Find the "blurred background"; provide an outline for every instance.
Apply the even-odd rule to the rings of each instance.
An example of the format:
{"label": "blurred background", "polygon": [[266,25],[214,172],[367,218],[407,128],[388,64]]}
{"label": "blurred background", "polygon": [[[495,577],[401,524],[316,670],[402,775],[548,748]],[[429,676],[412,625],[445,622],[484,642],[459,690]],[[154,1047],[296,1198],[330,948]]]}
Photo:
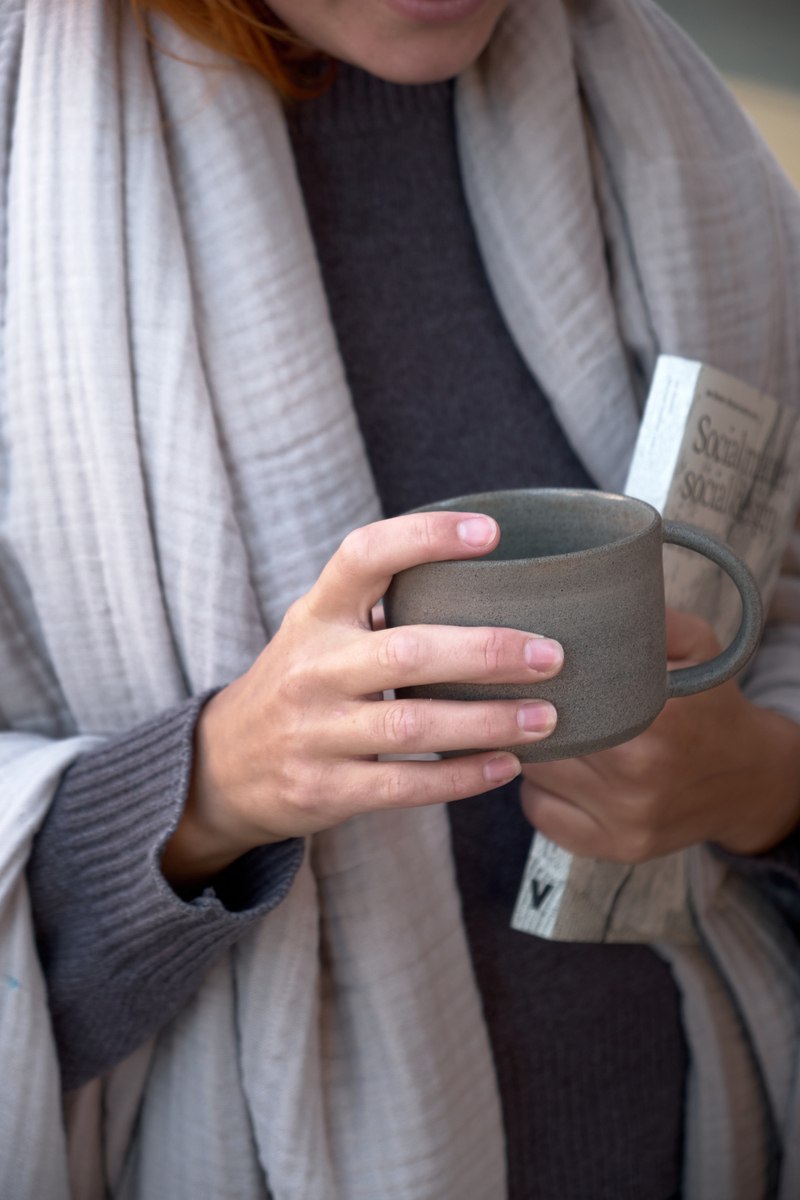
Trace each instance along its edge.
{"label": "blurred background", "polygon": [[800,189],[800,0],[658,0],[662,7],[697,43],[725,76],[742,105],[754,121],[796,184]]}

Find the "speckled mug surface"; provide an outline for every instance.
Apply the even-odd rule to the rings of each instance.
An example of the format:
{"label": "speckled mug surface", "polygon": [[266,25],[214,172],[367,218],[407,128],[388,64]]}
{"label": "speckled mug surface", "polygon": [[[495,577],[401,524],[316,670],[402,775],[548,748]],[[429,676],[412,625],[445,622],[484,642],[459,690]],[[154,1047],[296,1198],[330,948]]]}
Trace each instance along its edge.
{"label": "speckled mug surface", "polygon": [[[459,511],[489,514],[499,523],[500,545],[485,558],[424,564],[396,574],[384,600],[388,625],[429,624],[511,627],[557,639],[564,646],[565,662],[559,677],[533,687],[468,684],[435,684],[404,689],[400,695],[438,699],[548,699],[556,706],[559,721],[552,735],[540,743],[509,747],[522,761],[545,761],[587,754],[626,741],[648,728],[671,696],[685,696],[720,684],[742,669],[757,648],[763,615],[758,586],[746,566],[723,544],[692,525],[663,521],[655,509],[638,499],[588,490],[528,489],[469,495],[426,506],[418,511]],[[665,541],[703,553],[728,572],[741,593],[743,614],[740,629],[731,645],[710,662],[667,672],[662,552]]]}

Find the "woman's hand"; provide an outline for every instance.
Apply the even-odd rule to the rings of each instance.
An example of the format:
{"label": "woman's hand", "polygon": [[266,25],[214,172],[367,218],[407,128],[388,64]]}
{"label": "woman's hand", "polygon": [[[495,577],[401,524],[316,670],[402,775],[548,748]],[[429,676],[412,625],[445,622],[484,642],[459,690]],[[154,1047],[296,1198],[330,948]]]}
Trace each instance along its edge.
{"label": "woman's hand", "polygon": [[[247,850],[261,844],[318,831],[370,810],[432,804],[475,795],[507,782],[519,773],[519,759],[495,748],[540,740],[553,729],[556,717],[552,706],[535,700],[536,684],[560,671],[562,656],[559,644],[513,629],[428,626],[373,630],[369,615],[396,572],[420,563],[483,555],[494,548],[500,535],[494,520],[475,514],[433,513],[385,520],[350,533],[325,568],[314,588],[290,608],[280,628],[250,670],[209,701],[198,720],[192,784],[184,814],[165,851],[161,869],[174,885],[185,885],[209,877]],[[456,681],[531,685],[531,702],[382,700],[382,692],[416,684]],[[475,748],[486,751],[438,761],[377,761],[378,755],[403,755]]]}
{"label": "woman's hand", "polygon": [[[800,822],[800,725],[774,712],[751,705],[733,680],[726,684],[691,698],[671,700],[650,728],[630,742],[584,758],[523,766],[522,799],[527,818],[546,836],[576,855],[630,863],[641,862],[697,843],[711,841],[737,854],[764,852],[788,835]],[[670,611],[668,615],[668,655],[674,667],[711,658],[720,649],[711,628],[701,619]]]}

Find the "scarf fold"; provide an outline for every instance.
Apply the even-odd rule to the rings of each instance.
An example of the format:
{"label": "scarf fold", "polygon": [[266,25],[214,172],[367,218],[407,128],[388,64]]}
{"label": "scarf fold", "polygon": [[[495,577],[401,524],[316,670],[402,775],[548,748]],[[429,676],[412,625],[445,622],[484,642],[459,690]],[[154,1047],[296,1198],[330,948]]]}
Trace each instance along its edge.
{"label": "scarf fold", "polygon": [[[369,815],[314,838],[290,897],[214,969],[191,1004],[154,1042],[70,1100],[64,1125],[59,1112],[58,1071],[23,879],[27,850],[65,767],[87,747],[244,670],[349,529],[379,517],[379,507],[340,362],[279,103],[264,82],[224,63],[159,20],[150,45],[127,12],[99,1],[4,0],[0,58],[3,326],[0,350],[0,636],[0,935],[9,989],[0,1016],[0,1053],[10,1085],[0,1120],[0,1152],[15,1197],[227,1197],[326,1200],[497,1200],[506,1190],[501,1115],[487,1037],[461,922],[443,809]],[[507,323],[581,458],[604,486],[620,487],[633,444],[645,383],[660,350],[700,357],[791,403],[799,401],[800,213],[793,193],[705,63],[654,7],[625,0],[585,0],[567,17],[558,0],[514,0],[486,54],[457,84],[459,145],[467,195],[487,270]],[[750,1200],[797,1113],[797,1008],[787,946],[766,905],[700,849],[689,855],[698,947],[666,949],[683,991],[694,1064],[688,1102],[687,1200]],[[754,679],[760,700],[800,711],[800,649],[796,626],[779,627]],[[799,1176],[790,1149],[770,1194],[788,1198]],[[766,1013],[770,1038],[753,1036]]]}

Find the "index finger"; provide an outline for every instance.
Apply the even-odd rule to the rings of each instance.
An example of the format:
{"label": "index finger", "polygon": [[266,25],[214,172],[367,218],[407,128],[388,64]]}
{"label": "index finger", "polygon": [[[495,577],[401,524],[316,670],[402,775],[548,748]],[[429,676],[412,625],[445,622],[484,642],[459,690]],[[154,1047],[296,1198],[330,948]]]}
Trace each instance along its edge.
{"label": "index finger", "polygon": [[385,593],[393,575],[400,571],[423,563],[477,557],[494,549],[499,540],[500,532],[496,520],[483,514],[458,512],[422,512],[383,520],[351,531],[326,565],[308,597],[309,606],[316,616],[328,619],[350,619],[369,627],[370,610]]}
{"label": "index finger", "polygon": [[670,662],[691,660],[697,662],[712,658],[721,651],[721,647],[712,627],[706,620],[694,614],[684,612],[668,607],[666,611],[666,625],[667,655]]}

